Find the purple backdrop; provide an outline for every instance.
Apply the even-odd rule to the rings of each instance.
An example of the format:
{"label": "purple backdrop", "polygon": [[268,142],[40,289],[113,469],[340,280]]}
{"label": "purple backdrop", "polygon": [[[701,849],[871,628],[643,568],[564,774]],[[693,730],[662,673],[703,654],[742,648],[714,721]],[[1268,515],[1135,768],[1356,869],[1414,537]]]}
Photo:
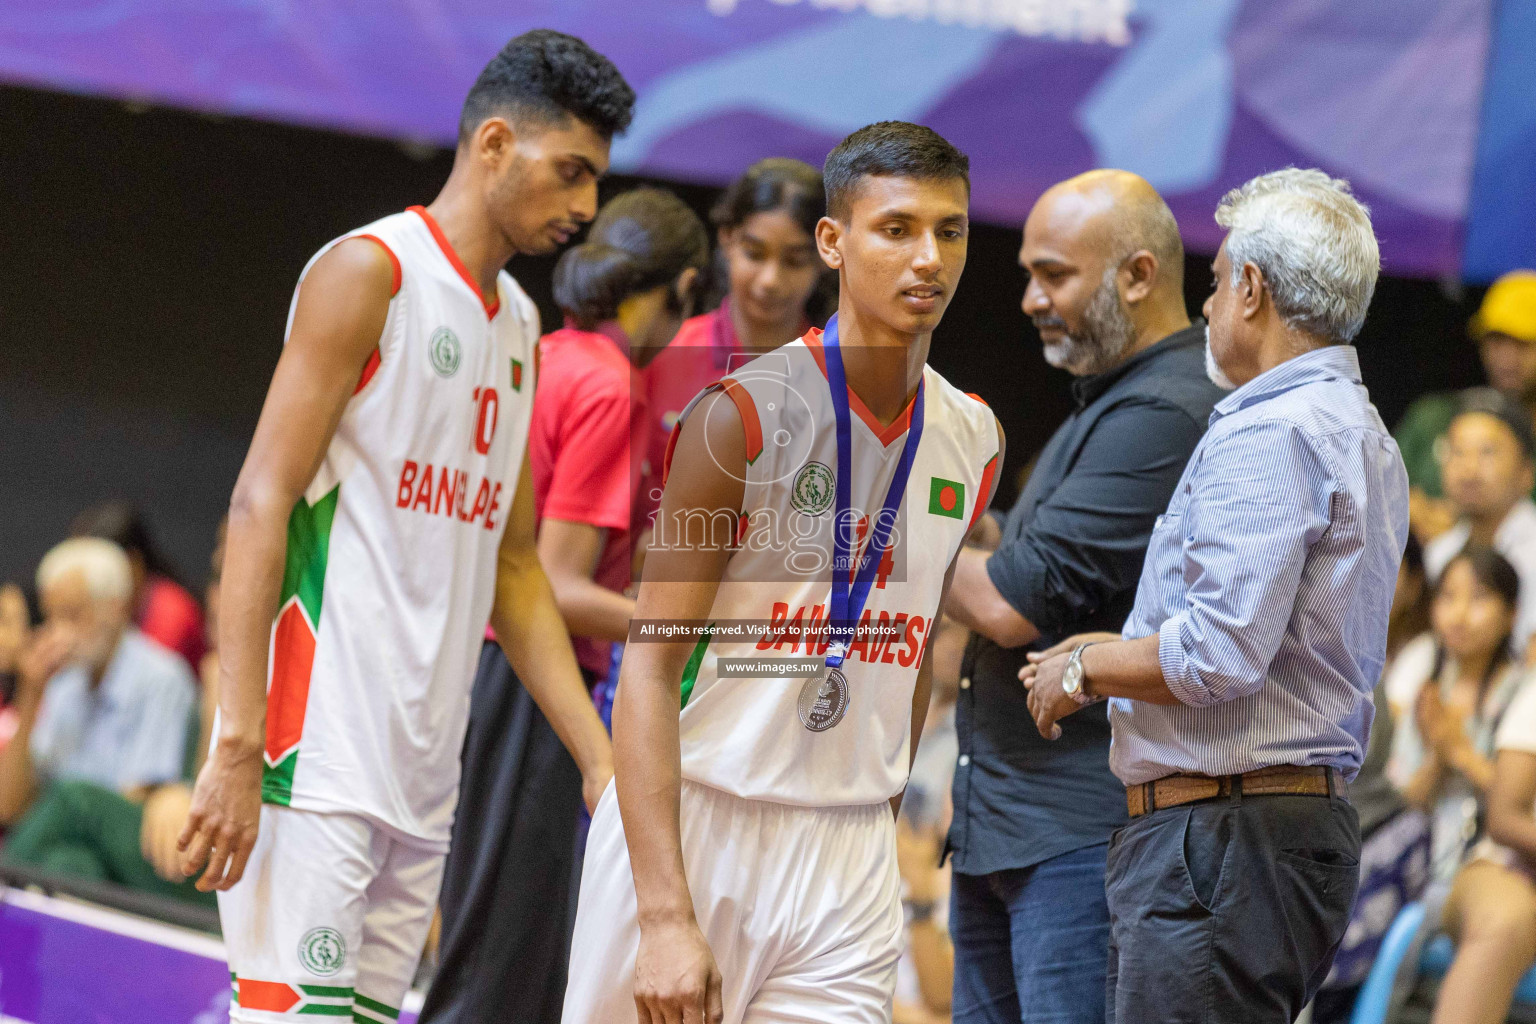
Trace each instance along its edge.
{"label": "purple backdrop", "polygon": [[1209,251],[1220,237],[1210,215],[1221,193],[1255,173],[1287,164],[1316,165],[1351,179],[1373,208],[1388,270],[1422,276],[1457,272],[1476,154],[1492,0],[836,0],[306,0],[11,0],[0,11],[0,75],[16,81],[440,143],[451,143],[461,96],[481,66],[509,36],[542,25],[578,33],[617,62],[641,95],[636,125],[615,147],[616,167],[689,180],[723,183],[754,159],[779,153],[818,162],[841,135],[868,121],[889,117],[923,120],[972,156],[977,216],[1006,223],[1019,221],[1045,186],[1090,166],[1122,166],[1143,173],[1167,195],[1191,244]]}

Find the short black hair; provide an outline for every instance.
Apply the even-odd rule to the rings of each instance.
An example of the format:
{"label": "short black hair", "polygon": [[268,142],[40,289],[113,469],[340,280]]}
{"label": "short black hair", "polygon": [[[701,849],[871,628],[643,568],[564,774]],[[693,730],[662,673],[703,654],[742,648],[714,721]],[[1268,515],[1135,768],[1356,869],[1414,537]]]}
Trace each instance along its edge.
{"label": "short black hair", "polygon": [[520,123],[561,124],[568,115],[577,118],[608,139],[625,131],[632,121],[635,93],[612,62],[575,36],[541,28],[511,39],[481,72],[465,99],[460,119],[459,138],[462,143],[489,117],[503,115]]}
{"label": "short black hair", "polygon": [[823,173],[827,210],[830,215],[840,219],[846,216],[859,179],[868,176],[893,176],[928,180],[961,179],[969,192],[969,158],[936,132],[925,126],[899,121],[885,121],[868,125],[850,134],[830,152],[824,164]]}

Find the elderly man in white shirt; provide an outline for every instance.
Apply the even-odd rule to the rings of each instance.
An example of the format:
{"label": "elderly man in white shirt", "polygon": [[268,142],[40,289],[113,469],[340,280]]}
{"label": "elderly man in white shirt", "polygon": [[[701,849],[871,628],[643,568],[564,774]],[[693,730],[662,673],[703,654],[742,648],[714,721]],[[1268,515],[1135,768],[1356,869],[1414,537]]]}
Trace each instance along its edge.
{"label": "elderly man in white shirt", "polygon": [[1444,568],[1469,542],[1492,547],[1509,560],[1520,576],[1521,594],[1514,636],[1514,649],[1523,653],[1536,626],[1536,503],[1529,498],[1536,475],[1536,441],[1529,412],[1519,402],[1491,388],[1475,388],[1462,393],[1458,411],[1442,441],[1442,478],[1445,495],[1459,513],[1456,525],[1424,546],[1424,564],[1429,581],[1436,582]]}
{"label": "elderly man in white shirt", "polygon": [[197,685],[183,659],[143,636],[130,625],[131,569],[126,555],[113,543],[91,537],[64,541],[43,558],[36,579],[46,621],[18,665],[18,730],[0,754],[0,824],[18,821],[47,783],[58,780],[90,781],[137,799],[151,786],[181,778]]}

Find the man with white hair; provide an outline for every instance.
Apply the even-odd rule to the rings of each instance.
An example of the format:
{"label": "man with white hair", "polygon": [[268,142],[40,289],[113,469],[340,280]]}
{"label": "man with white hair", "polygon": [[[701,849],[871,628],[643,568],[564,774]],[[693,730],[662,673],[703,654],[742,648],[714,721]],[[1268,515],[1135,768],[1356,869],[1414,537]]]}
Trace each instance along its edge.
{"label": "man with white hair", "polygon": [[1106,888],[1111,920],[1107,1018],[1112,1021],[1235,1021],[1289,1024],[1314,995],[1343,936],[1358,884],[1359,828],[1344,787],[1359,769],[1373,713],[1371,692],[1383,666],[1392,589],[1408,533],[1408,485],[1403,460],[1363,387],[1353,341],[1363,322],[1379,269],[1379,253],[1366,210],[1345,184],[1314,170],[1287,169],[1258,177],[1224,197],[1215,217],[1229,231],[1214,264],[1216,288],[1206,305],[1209,375],[1231,393],[1221,401],[1151,539],[1133,610],[1121,634],[1082,634],[1034,656],[1021,672],[1039,732],[1057,736],[1059,719],[1096,700],[1110,700],[1111,768],[1126,786],[1130,823],[1116,833],[1109,848]]}
{"label": "man with white hair", "polygon": [[18,731],[0,753],[0,823],[11,824],[21,817],[45,785],[56,780],[88,781],[137,799],[152,786],[181,778],[196,687],[185,661],[142,635],[131,623],[132,572],[127,555],[113,542],[95,538],[74,538],[57,545],[42,559],[37,574],[37,586],[46,619],[18,664]]}

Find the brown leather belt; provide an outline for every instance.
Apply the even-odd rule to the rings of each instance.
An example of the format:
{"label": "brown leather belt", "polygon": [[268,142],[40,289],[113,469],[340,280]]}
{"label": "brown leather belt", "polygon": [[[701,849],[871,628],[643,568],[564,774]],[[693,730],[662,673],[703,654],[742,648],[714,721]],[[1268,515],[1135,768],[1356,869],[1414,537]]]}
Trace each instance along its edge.
{"label": "brown leather belt", "polygon": [[1335,769],[1323,766],[1304,767],[1281,765],[1252,771],[1241,775],[1213,776],[1194,774],[1176,774],[1127,788],[1127,806],[1130,817],[1135,818],[1159,809],[1231,796],[1238,784],[1243,796],[1278,795],[1346,796],[1345,782]]}

